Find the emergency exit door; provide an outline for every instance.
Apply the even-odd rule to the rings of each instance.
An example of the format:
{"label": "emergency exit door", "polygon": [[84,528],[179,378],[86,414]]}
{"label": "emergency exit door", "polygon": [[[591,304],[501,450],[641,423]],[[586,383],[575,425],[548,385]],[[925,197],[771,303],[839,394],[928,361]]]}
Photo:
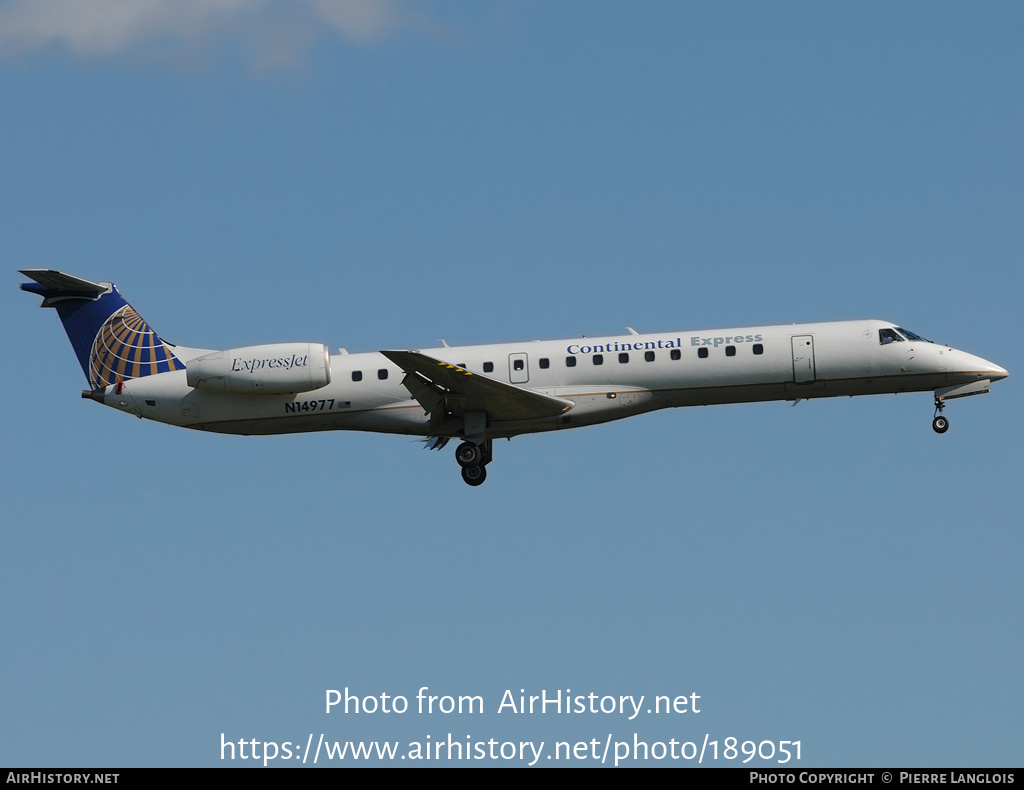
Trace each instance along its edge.
{"label": "emergency exit door", "polygon": [[526,383],[529,381],[528,358],[527,353],[514,353],[509,355],[509,379],[511,383],[518,384]]}

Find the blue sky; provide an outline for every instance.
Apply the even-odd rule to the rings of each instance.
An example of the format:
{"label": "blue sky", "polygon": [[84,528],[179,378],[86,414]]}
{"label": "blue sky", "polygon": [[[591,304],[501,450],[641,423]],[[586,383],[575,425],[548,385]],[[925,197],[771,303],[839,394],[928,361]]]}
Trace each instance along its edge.
{"label": "blue sky", "polygon": [[[1020,764],[1022,537],[1019,313],[1022,288],[1024,13],[1016,3],[372,2],[0,0],[0,233],[9,275],[0,302],[10,380],[2,396],[4,551],[0,560],[0,764],[50,766],[219,766],[221,735],[232,741],[380,740],[579,741],[801,740],[801,766],[1003,766]],[[606,426],[499,443],[484,487],[464,486],[450,452],[426,453],[410,438],[352,434],[246,438],[200,434],[138,421],[78,398],[85,381],[56,317],[16,288],[26,267],[48,267],[115,284],[160,335],[179,344],[218,348],[283,341],[315,341],[355,351],[543,338],[878,317],[995,361],[1012,372],[990,395],[951,403],[949,434],[933,434],[929,394],[669,410]],[[504,690],[607,695],[701,695],[701,714],[498,714]],[[325,714],[326,689],[409,697],[425,686],[438,695],[481,695],[484,714]]]}

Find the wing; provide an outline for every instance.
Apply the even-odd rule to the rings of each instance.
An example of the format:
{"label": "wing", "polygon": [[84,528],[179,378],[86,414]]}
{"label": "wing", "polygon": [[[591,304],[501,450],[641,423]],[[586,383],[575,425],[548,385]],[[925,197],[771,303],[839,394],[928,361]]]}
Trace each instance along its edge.
{"label": "wing", "polygon": [[575,404],[571,401],[535,392],[488,377],[414,351],[382,351],[381,353],[400,367],[406,374],[402,383],[428,414],[444,401],[446,411],[459,416],[467,412],[486,412],[491,421],[529,420],[556,416],[570,410]]}

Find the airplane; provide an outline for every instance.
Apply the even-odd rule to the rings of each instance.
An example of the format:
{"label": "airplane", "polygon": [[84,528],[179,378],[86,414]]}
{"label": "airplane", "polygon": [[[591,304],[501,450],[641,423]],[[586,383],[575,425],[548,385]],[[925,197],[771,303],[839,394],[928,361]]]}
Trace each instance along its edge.
{"label": "airplane", "polygon": [[228,434],[261,435],[327,430],[355,430],[421,436],[429,449],[440,449],[455,437],[462,440],[454,453],[464,481],[474,487],[484,482],[495,439],[602,423],[668,407],[721,404],[924,391],[934,391],[933,430],[945,434],[950,424],[942,412],[948,400],[990,392],[990,384],[1009,374],[993,362],[928,340],[886,320],[866,320],[643,334],[627,327],[628,334],[606,337],[355,353],[334,353],[320,343],[277,343],[222,350],[186,348],[163,341],[109,282],[95,283],[53,270],[29,269],[20,271],[33,281],[20,287],[43,298],[41,306],[56,309],[90,385],[81,396],[136,416],[183,427]]}

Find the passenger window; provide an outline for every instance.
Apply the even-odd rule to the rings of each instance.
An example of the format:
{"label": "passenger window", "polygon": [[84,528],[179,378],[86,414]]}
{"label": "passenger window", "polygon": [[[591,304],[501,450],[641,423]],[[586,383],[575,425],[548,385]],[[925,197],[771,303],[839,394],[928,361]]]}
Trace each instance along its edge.
{"label": "passenger window", "polygon": [[363,376],[362,371],[356,370],[352,372],[352,381],[356,382],[361,381]]}
{"label": "passenger window", "polygon": [[457,362],[457,367],[464,369],[466,368],[466,363],[462,362],[458,363]]}
{"label": "passenger window", "polygon": [[645,361],[649,362],[653,362],[655,359],[655,351],[645,351]]}
{"label": "passenger window", "polygon": [[703,359],[708,358],[709,354],[709,350],[703,347],[698,349],[698,357]]}
{"label": "passenger window", "polygon": [[548,358],[539,358],[539,367],[542,369],[548,369],[550,364]]}
{"label": "passenger window", "polygon": [[388,369],[378,369],[378,380],[386,380],[388,377]]}
{"label": "passenger window", "polygon": [[880,344],[884,345],[896,342],[904,342],[904,339],[894,330],[890,328],[879,329],[879,340]]}
{"label": "passenger window", "polygon": [[494,368],[493,362],[488,361],[483,363],[483,372],[488,373],[493,372]]}
{"label": "passenger window", "polygon": [[671,360],[681,360],[681,351],[677,348],[671,350],[670,355]]}
{"label": "passenger window", "polygon": [[516,371],[522,371],[524,368],[524,361],[521,359],[514,359],[513,362],[513,369]]}
{"label": "passenger window", "polygon": [[565,361],[566,367],[574,367],[577,363],[577,359],[573,356],[568,356]]}
{"label": "passenger window", "polygon": [[754,344],[753,349],[753,355],[763,355],[763,345],[759,343],[758,344]]}
{"label": "passenger window", "polygon": [[603,355],[599,354],[595,354],[593,357],[593,362],[594,366],[603,364]]}
{"label": "passenger window", "polygon": [[618,361],[623,364],[628,363],[629,359],[628,353],[619,353],[618,357]]}
{"label": "passenger window", "polygon": [[727,357],[734,357],[736,354],[736,346],[726,346],[725,352]]}

